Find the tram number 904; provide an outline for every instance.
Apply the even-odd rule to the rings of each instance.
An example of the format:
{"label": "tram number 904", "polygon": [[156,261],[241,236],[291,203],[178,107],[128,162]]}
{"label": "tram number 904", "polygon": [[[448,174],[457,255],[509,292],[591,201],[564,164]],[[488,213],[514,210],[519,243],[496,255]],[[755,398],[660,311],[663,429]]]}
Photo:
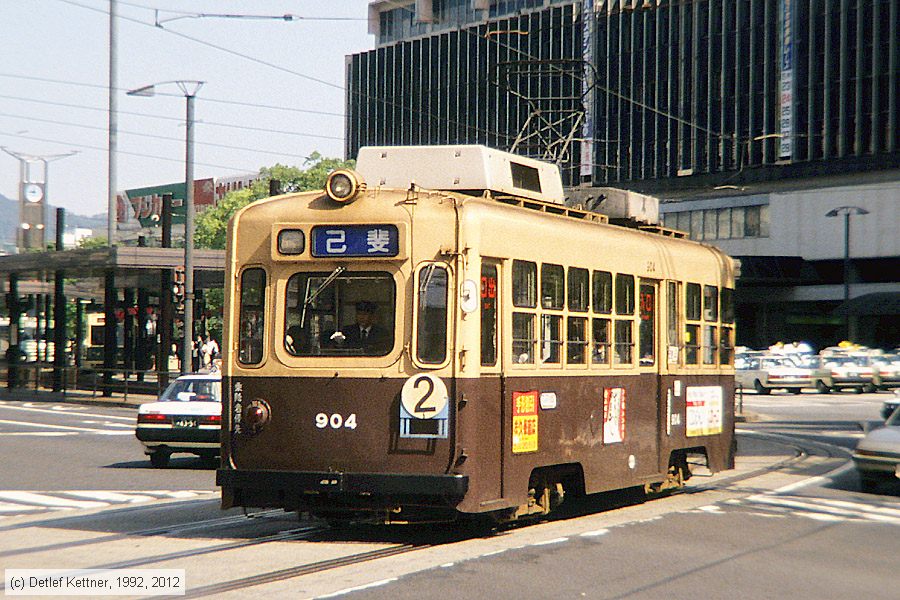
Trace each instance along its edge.
{"label": "tram number 904", "polygon": [[341,414],[333,414],[329,415],[325,413],[318,413],[315,418],[315,423],[317,428],[322,429],[329,427],[333,429],[347,428],[352,429],[356,429],[357,425],[356,415],[353,413],[344,418]]}

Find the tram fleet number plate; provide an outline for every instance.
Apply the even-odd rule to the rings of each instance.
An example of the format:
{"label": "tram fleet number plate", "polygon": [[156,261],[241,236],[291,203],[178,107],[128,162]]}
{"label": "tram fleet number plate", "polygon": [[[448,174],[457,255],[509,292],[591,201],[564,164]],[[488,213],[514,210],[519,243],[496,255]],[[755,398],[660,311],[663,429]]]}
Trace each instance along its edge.
{"label": "tram fleet number plate", "polygon": [[385,224],[376,225],[349,225],[319,226],[313,227],[311,234],[311,249],[313,257],[366,257],[379,256],[390,257],[397,256],[399,252],[399,238],[398,229],[395,225]]}

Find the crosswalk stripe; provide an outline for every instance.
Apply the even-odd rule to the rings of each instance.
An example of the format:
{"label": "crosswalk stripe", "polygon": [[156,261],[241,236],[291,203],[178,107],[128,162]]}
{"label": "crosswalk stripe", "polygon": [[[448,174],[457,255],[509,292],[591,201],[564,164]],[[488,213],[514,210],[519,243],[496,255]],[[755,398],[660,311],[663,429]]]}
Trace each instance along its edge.
{"label": "crosswalk stripe", "polygon": [[138,494],[129,494],[107,491],[67,491],[63,493],[67,496],[73,496],[79,498],[83,498],[110,502],[125,503],[134,503],[150,501],[155,499],[154,496]]}
{"label": "crosswalk stripe", "polygon": [[44,423],[35,423],[24,421],[20,421],[0,420],[0,424],[6,424],[19,426],[40,428],[59,429],[70,431],[77,431],[93,433],[102,433],[105,431],[100,429],[50,424]]}
{"label": "crosswalk stripe", "polygon": [[0,494],[0,499],[16,501],[26,504],[50,507],[83,508],[83,509],[104,507],[109,506],[109,502],[86,501],[72,500],[40,493],[20,491],[2,491]]}
{"label": "crosswalk stripe", "polygon": [[27,404],[22,406],[3,405],[3,409],[16,410],[28,412],[47,413],[56,415],[77,416],[83,416],[95,418],[109,419],[129,421],[133,423],[137,417],[133,416],[101,415],[103,414],[77,412],[64,410],[40,408],[34,407]]}

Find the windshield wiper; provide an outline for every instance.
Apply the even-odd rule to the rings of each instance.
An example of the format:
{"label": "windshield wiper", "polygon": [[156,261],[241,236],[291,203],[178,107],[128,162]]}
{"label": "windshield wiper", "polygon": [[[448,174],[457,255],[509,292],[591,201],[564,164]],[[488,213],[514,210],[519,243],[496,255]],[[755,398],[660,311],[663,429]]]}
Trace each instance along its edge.
{"label": "windshield wiper", "polygon": [[316,288],[311,294],[309,291],[309,280],[307,283],[306,297],[302,309],[300,325],[301,329],[305,324],[305,318],[307,311],[307,309],[316,298],[342,273],[347,269],[343,266],[339,266],[334,269]]}

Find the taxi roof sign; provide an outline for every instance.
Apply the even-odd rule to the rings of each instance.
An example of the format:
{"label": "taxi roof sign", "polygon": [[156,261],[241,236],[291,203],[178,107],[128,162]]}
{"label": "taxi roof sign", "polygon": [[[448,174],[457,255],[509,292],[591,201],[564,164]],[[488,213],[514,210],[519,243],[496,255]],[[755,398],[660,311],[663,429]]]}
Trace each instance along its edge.
{"label": "taxi roof sign", "polygon": [[428,189],[479,192],[486,190],[497,193],[560,204],[565,200],[559,169],[556,165],[479,145],[441,145],[437,146],[381,146],[360,148],[355,169],[365,180],[370,187],[382,187],[406,189],[413,185]]}

